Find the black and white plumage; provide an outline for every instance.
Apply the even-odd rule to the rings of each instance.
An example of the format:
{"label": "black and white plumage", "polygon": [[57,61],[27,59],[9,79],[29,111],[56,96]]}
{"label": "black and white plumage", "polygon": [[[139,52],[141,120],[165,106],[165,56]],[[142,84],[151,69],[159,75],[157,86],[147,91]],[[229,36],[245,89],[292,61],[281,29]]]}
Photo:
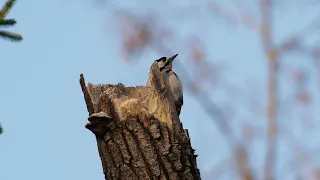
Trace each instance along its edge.
{"label": "black and white plumage", "polygon": [[175,55],[169,58],[167,57],[163,57],[157,60],[158,66],[163,75],[164,80],[170,91],[172,92],[175,103],[176,110],[178,114],[179,115],[180,115],[182,104],[183,106],[183,87],[181,81],[178,76],[172,69],[172,64],[173,60],[177,57],[178,54]]}

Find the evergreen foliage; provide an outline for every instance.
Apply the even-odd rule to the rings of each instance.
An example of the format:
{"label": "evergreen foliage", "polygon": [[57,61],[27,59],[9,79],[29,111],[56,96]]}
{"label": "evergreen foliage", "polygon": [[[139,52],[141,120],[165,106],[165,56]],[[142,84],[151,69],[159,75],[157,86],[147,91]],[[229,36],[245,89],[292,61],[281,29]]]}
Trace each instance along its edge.
{"label": "evergreen foliage", "polygon": [[[13,19],[5,19],[6,16],[10,10],[13,6],[16,1],[17,0],[7,0],[6,4],[4,5],[0,11],[0,27],[5,27],[12,26],[16,24],[16,21]],[[7,31],[0,30],[0,37],[13,41],[21,41],[23,39],[21,35],[19,34]]]}

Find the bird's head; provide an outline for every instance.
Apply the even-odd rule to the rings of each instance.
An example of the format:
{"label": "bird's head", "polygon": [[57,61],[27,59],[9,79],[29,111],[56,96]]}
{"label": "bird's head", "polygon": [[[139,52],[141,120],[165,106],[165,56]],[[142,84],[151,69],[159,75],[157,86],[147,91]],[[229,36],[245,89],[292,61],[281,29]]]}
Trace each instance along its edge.
{"label": "bird's head", "polygon": [[167,57],[163,57],[157,60],[156,61],[160,70],[160,71],[165,70],[172,70],[172,64],[173,60],[177,57],[178,54],[175,55],[169,58]]}

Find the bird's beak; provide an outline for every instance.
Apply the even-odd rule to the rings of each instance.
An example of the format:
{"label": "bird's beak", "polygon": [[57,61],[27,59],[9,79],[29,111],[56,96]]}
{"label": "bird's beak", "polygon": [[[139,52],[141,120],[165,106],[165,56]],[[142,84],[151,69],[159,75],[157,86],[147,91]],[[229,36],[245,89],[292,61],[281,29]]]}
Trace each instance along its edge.
{"label": "bird's beak", "polygon": [[172,62],[178,55],[179,54],[177,54],[175,55],[168,59]]}

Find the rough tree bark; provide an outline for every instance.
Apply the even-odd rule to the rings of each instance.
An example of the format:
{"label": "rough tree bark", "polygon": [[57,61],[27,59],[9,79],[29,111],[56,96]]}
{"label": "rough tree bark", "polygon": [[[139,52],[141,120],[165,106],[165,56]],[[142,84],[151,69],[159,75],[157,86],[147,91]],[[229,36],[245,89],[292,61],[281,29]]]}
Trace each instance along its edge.
{"label": "rough tree bark", "polygon": [[116,85],[104,84],[94,85],[90,83],[86,87],[84,78],[82,74],[80,76],[80,82],[89,114],[88,122],[86,128],[90,130],[95,134],[98,146],[99,153],[102,163],[105,179],[140,179],[144,180],[151,179],[169,179],[167,180],[186,179],[195,180],[200,179],[200,173],[196,161],[196,156],[191,146],[188,131],[183,129],[183,127],[173,105],[173,98],[171,92],[167,90],[160,72],[155,62],[150,68],[149,79],[146,86],[126,87],[120,83]]}

